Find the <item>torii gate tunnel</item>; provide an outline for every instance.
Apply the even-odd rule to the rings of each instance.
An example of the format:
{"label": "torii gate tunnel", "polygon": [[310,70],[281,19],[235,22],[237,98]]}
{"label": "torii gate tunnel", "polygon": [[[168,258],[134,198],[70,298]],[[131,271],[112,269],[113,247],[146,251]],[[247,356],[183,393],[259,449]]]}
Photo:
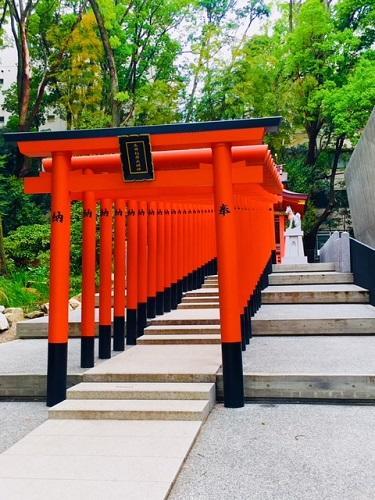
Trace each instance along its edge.
{"label": "torii gate tunnel", "polygon": [[[244,403],[242,353],[251,338],[251,317],[260,305],[260,291],[267,283],[267,276],[275,256],[274,206],[281,201],[283,188],[278,171],[267,146],[263,144],[265,133],[278,131],[281,117],[112,129],[7,134],[6,139],[17,143],[21,153],[28,157],[44,158],[44,171],[38,177],[25,179],[25,191],[30,194],[51,193],[51,227],[50,302],[48,342],[47,404],[51,406],[66,398],[67,350],[69,333],[68,312],[70,269],[71,201],[79,201],[83,204],[81,359],[82,367],[94,367],[97,213],[99,205],[100,260],[99,309],[99,359],[111,358],[111,350],[122,351],[127,345],[134,345],[147,324],[147,320],[177,307],[185,291],[200,287],[206,276],[218,272],[224,391],[224,404],[228,407],[241,407]],[[148,136],[152,152],[142,151],[141,160],[152,157],[154,177],[145,182],[128,182],[124,176],[124,151],[120,146],[123,136],[140,136]],[[141,168],[138,149],[129,162],[135,176]],[[114,276],[112,299],[112,271]]]}

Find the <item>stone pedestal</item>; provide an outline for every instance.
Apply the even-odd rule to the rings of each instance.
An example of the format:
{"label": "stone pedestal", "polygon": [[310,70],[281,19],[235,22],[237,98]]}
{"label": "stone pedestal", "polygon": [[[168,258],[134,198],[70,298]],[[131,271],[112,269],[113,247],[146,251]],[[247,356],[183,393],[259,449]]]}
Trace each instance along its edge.
{"label": "stone pedestal", "polygon": [[303,231],[299,228],[295,228],[291,229],[287,229],[284,234],[285,238],[285,253],[281,263],[284,264],[302,264],[307,263],[307,258],[304,254],[303,241]]}

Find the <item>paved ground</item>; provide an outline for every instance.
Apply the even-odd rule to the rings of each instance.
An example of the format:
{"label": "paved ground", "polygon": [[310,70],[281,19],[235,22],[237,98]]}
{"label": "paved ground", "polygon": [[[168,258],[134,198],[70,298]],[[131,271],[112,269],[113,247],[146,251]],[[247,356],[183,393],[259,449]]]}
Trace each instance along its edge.
{"label": "paved ground", "polygon": [[375,374],[375,336],[337,337],[318,336],[306,337],[253,337],[247,349],[243,354],[244,373],[287,373],[332,374]]}
{"label": "paved ground", "polygon": [[[45,374],[47,370],[47,350],[48,346],[47,339],[27,339],[23,340],[16,340],[0,344],[0,376],[6,374]],[[88,369],[80,369],[80,339],[70,339],[68,346],[68,373],[73,374],[82,373]],[[103,360],[96,359],[96,364],[101,364]],[[96,339],[96,357],[98,350],[98,345]],[[118,354],[112,352],[112,357]]]}
{"label": "paved ground", "polygon": [[[375,495],[375,478],[373,474],[375,463],[375,428],[373,424],[375,416],[375,406],[298,405],[247,404],[244,409],[234,410],[224,409],[221,405],[217,406],[204,426],[184,466],[168,500],[230,500],[234,499],[271,500],[372,500]],[[16,403],[0,402],[0,451],[2,452],[46,419],[47,410],[43,403]]]}
{"label": "paved ground", "polygon": [[4,451],[34,429],[36,427],[47,419],[47,408],[45,403],[37,402],[12,402],[0,401],[0,454]]}
{"label": "paved ground", "polygon": [[375,462],[375,428],[374,424],[375,406],[290,405],[248,404],[242,409],[230,410],[218,405],[211,414],[204,426],[171,492],[169,500],[321,500],[373,500],[375,496],[375,477],[373,473]]}

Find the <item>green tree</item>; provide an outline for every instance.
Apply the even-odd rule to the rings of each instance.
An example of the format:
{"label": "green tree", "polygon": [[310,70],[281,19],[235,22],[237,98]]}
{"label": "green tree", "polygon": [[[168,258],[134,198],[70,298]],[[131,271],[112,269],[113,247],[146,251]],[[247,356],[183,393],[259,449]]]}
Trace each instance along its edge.
{"label": "green tree", "polygon": [[[270,11],[262,0],[251,0],[245,7],[235,8],[238,2],[234,0],[199,0],[197,9],[193,12],[192,21],[194,28],[189,36],[193,61],[189,66],[190,80],[190,87],[187,92],[185,108],[185,118],[188,122],[195,118],[202,119],[203,116],[213,119],[219,112],[216,108],[218,96],[224,89],[220,88],[220,77],[225,71],[224,81],[229,77],[247,39],[247,34],[255,20],[267,17]],[[223,55],[223,47],[229,47],[231,54],[229,65],[224,62],[227,56]],[[235,35],[241,23],[243,27],[242,34],[238,40]],[[200,90],[202,90],[203,100],[199,96]],[[194,26],[200,26],[199,31]]]}

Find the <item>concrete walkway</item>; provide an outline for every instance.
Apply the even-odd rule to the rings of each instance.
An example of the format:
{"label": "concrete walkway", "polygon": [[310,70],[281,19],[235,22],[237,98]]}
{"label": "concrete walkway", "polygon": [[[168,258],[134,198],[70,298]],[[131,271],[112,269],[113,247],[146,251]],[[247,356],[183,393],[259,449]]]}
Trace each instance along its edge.
{"label": "concrete walkway", "polygon": [[[82,374],[83,383],[68,391],[68,399],[49,410],[50,419],[0,456],[0,499],[3,492],[7,500],[81,498],[85,495],[91,498],[165,499],[199,431],[214,405],[216,379],[220,398],[222,387],[222,378],[219,372],[221,361],[221,346],[210,343],[199,345],[184,343],[175,345],[166,338],[162,345],[138,345]],[[374,385],[370,362],[365,366],[369,373],[361,374],[356,372],[365,357],[374,350],[373,337],[346,337],[343,347],[327,337],[302,337],[296,338],[283,337],[253,338],[245,355],[245,390],[248,397],[311,397],[324,397],[348,398],[375,397],[367,388]],[[250,424],[251,435],[247,446],[247,427],[237,440],[238,425],[246,427],[249,422],[240,420],[246,409],[224,411],[224,425],[214,439],[220,451],[219,461],[211,460],[219,472],[224,471],[230,483],[226,490],[224,482],[217,488],[199,489],[199,472],[195,471],[195,486],[189,491],[174,492],[175,498],[292,498],[290,489],[282,487],[280,497],[268,486],[264,475],[266,470],[279,484],[285,469],[291,474],[294,468],[285,464],[280,475],[275,467],[281,455],[278,451],[276,426],[250,461],[243,454],[263,432]],[[366,291],[347,283],[328,285],[294,285],[283,294],[284,285],[273,285],[262,293],[278,308],[280,297],[291,299],[296,296],[301,305],[306,300],[318,302],[322,293],[326,302],[363,308],[364,304],[353,303],[369,300]],[[191,327],[217,329],[202,335],[213,338],[220,326],[218,308],[202,308],[180,309],[152,320],[151,332],[146,335],[171,337],[171,327],[179,330],[180,342],[189,341],[187,331]],[[262,484],[253,481],[246,496],[237,483],[245,472],[237,463],[242,459],[247,473],[255,470],[254,463],[261,464]],[[319,358],[328,352],[332,372],[311,373],[311,369],[325,368],[314,358],[307,370],[301,348]],[[209,287],[187,294],[198,304],[201,300],[218,296],[212,279]],[[367,377],[365,381],[339,378],[339,386],[331,384],[330,377],[347,377],[348,366],[343,363],[356,353],[353,377]],[[293,435],[296,441],[306,434],[308,427]],[[274,425],[271,417],[261,421],[260,426]],[[286,373],[286,359],[290,360],[293,368]],[[269,460],[262,461],[263,455],[267,458],[267,446],[271,448]],[[351,352],[341,358],[342,349]],[[235,477],[233,470],[237,467],[241,472]],[[274,323],[280,322],[275,316],[270,321]],[[300,362],[293,363],[293,358],[301,358]],[[267,341],[274,341],[271,349]],[[251,372],[256,365],[259,372]],[[371,339],[367,344],[360,339]],[[320,271],[333,271],[324,267]],[[337,373],[343,368],[344,374]]]}
{"label": "concrete walkway", "polygon": [[233,410],[217,405],[202,428],[195,445],[188,457],[170,494],[169,500],[373,500],[375,496],[375,478],[373,472],[375,464],[375,406],[248,404],[244,408]]}
{"label": "concrete walkway", "polygon": [[[213,345],[195,346],[168,346],[136,346],[86,372],[84,378],[93,388],[93,393],[79,396],[86,399],[69,399],[50,410],[50,419],[26,436],[0,456],[0,497],[9,500],[45,500],[80,499],[87,496],[91,499],[161,500],[166,497],[203,423],[214,403],[214,384],[220,364],[220,346]],[[185,394],[185,400],[176,399],[172,390],[165,400],[160,385],[153,393],[157,400],[145,399],[144,391],[157,381],[170,388],[170,382],[197,392],[198,388],[192,389],[191,382],[198,382],[196,386],[206,386],[209,381],[212,388],[206,402]],[[96,385],[98,381],[113,389],[112,383],[116,380],[119,399],[99,398],[98,393],[103,390],[103,384]],[[129,394],[129,384],[119,386],[119,382],[129,382],[133,383]]]}

